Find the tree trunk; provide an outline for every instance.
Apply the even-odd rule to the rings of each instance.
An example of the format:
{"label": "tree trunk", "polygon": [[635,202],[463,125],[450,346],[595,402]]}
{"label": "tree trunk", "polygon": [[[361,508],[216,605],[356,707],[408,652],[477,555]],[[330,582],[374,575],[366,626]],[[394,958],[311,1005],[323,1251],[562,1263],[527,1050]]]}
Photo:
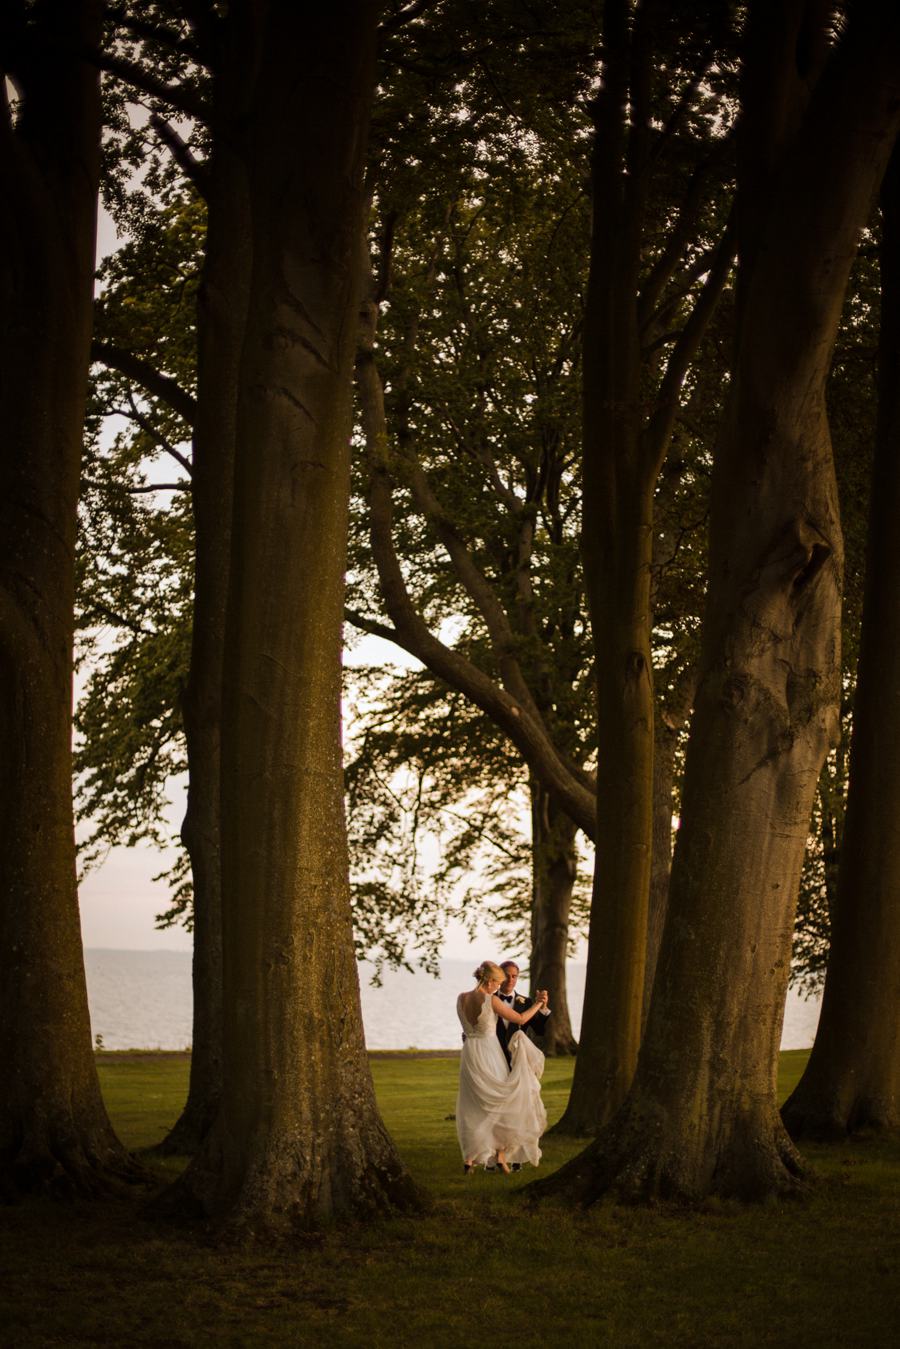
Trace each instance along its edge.
{"label": "tree trunk", "polygon": [[654,467],[642,452],[639,387],[641,367],[637,307],[637,268],[640,250],[640,211],[625,174],[629,52],[624,5],[608,5],[604,13],[605,83],[598,110],[592,166],[593,222],[583,344],[583,558],[596,662],[598,741],[596,849],[582,1027],[570,1099],[557,1131],[579,1135],[593,1133],[624,1099],[636,1065],[640,1036],[650,870],[653,752],[653,698],[650,647],[650,592]]}
{"label": "tree trunk", "polygon": [[583,342],[583,504],[582,553],[595,656],[598,726],[596,849],[583,1020],[571,1096],[557,1132],[588,1135],[610,1118],[626,1096],[637,1063],[645,990],[653,825],[654,703],[651,652],[651,583],[654,491],[675,423],[683,381],[730,270],[733,250],[730,230],[724,231],[702,289],[672,347],[653,399],[644,406],[649,375],[642,347],[641,310],[650,301],[640,290],[651,141],[650,89],[653,81],[654,29],[670,17],[668,5],[607,0],[603,10],[604,81],[596,102],[596,128],[591,171],[593,214]]}
{"label": "tree trunk", "polygon": [[[851,259],[898,126],[898,24],[864,9],[853,13],[848,30],[770,181],[744,271],[735,374],[713,481],[708,606],[665,931],[648,1022],[634,1083],[622,1110],[586,1151],[537,1189],[591,1202],[609,1189],[635,1197],[699,1198],[709,1193],[757,1199],[795,1186],[801,1165],[777,1114],[775,1081],[797,888],[814,788],[839,715],[841,540],[824,387]],[[777,94],[767,60],[747,74]],[[749,118],[744,136],[753,139],[756,124]]]}
{"label": "tree trunk", "polygon": [[900,813],[900,552],[897,521],[900,516],[900,153],[896,149],[882,190],[882,289],[878,427],[871,499],[866,588],[850,756],[849,790],[841,849],[836,906],[832,914],[832,935],[819,1027],[805,1072],[781,1113],[792,1136],[842,1137],[861,1128],[896,1129],[900,1126],[900,1027],[896,1013],[900,1000],[900,833],[895,825]]}
{"label": "tree trunk", "polygon": [[208,177],[206,248],[198,304],[197,404],[193,438],[192,504],[195,524],[194,597],[190,672],[182,706],[189,766],[188,804],[181,835],[191,861],[193,888],[193,1036],[189,1092],[184,1111],[161,1147],[162,1152],[195,1153],[215,1118],[222,1092],[223,1016],[220,810],[222,690],[224,674],[226,606],[229,573],[238,383],[242,340],[246,321],[252,257],[247,173],[237,129],[231,122],[242,103],[233,70],[226,61],[214,76],[213,141]]}
{"label": "tree trunk", "polygon": [[675,756],[680,730],[668,724],[657,715],[655,727],[653,798],[652,849],[647,928],[647,943],[642,1004],[642,1033],[646,1024],[667,910],[672,854],[672,814],[675,767]]}
{"label": "tree trunk", "polygon": [[[591,610],[596,645],[604,644],[597,663],[598,711],[597,837],[581,1036],[569,1103],[554,1131],[583,1136],[596,1132],[622,1102],[631,1082],[639,1050],[644,989],[651,852],[653,765],[653,698],[649,641],[650,509],[641,526],[619,519],[615,532],[618,556],[593,557],[586,549],[586,568],[597,578]],[[586,480],[585,517],[588,521]]]}
{"label": "tree trunk", "polygon": [[570,904],[577,871],[575,840],[578,829],[567,816],[558,810],[550,793],[532,776],[531,785],[533,870],[531,929],[530,985],[532,990],[543,988],[548,989],[551,1014],[539,1043],[546,1056],[573,1055],[577,1047],[572,1031],[567,998],[566,971]]}
{"label": "tree trunk", "polygon": [[4,192],[0,245],[3,325],[0,340],[0,903],[0,1193],[8,1196],[31,1189],[87,1194],[137,1169],[112,1132],[101,1098],[92,1051],[78,912],[72,795],[71,730],[76,518],[90,343],[100,128],[98,76],[78,56],[99,37],[99,5],[58,1],[33,7],[23,22],[22,50],[12,52],[21,103],[13,121],[5,90],[0,95],[0,163]]}
{"label": "tree trunk", "polygon": [[672,826],[676,757],[680,736],[689,716],[696,686],[695,670],[691,666],[684,669],[664,707],[657,705],[654,727],[653,824],[651,869],[647,932],[647,947],[642,1012],[642,1035],[645,1030],[667,911],[672,858]]}
{"label": "tree trunk", "polygon": [[222,823],[224,984],[224,1089],[218,1118],[176,1192],[235,1235],[262,1238],[419,1201],[378,1114],[364,1043],[351,924],[340,745],[340,661],[349,469],[351,375],[356,334],[363,161],[373,76],[374,6],[353,0],[312,11],[280,0],[260,14],[246,6],[234,10],[246,80],[244,102],[253,274],[239,376],[235,490],[227,627],[222,748]]}

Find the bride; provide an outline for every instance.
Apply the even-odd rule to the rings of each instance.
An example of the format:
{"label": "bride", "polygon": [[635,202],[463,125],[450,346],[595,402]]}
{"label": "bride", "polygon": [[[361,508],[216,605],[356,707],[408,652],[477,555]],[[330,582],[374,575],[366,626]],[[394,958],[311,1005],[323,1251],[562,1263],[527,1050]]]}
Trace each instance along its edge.
{"label": "bride", "polygon": [[457,1012],[464,1034],[456,1112],[456,1125],[466,1173],[472,1172],[477,1165],[493,1162],[507,1175],[513,1163],[529,1162],[537,1166],[541,1153],[537,1141],[546,1128],[547,1118],[539,1090],[545,1057],[525,1034],[513,1033],[508,1044],[512,1068],[508,1068],[496,1031],[498,1015],[520,1027],[528,1023],[547,1003],[544,993],[522,1014],[494,995],[504,979],[504,972],[492,962],[483,962],[474,973],[478,986],[457,998]]}

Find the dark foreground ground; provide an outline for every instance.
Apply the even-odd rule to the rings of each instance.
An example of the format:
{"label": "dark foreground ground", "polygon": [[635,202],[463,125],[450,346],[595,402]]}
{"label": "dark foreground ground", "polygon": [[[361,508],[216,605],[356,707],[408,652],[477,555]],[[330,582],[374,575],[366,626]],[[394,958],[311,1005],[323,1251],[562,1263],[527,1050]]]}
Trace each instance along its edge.
{"label": "dark foreground ground", "polygon": [[[806,1200],[757,1208],[711,1206],[702,1213],[602,1205],[576,1215],[555,1209],[526,1212],[517,1193],[530,1177],[463,1177],[454,1132],[456,1055],[373,1055],[373,1070],[383,1114],[412,1172],[436,1197],[432,1214],[327,1235],[296,1250],[250,1254],[216,1247],[144,1215],[141,1196],[89,1205],[28,1204],[0,1210],[0,1345],[4,1346],[399,1346],[502,1345],[511,1349],[568,1346],[780,1346],[896,1346],[900,1276],[900,1144],[864,1140],[836,1148],[806,1148],[819,1179]],[[99,1054],[102,1083],[114,1123],[127,1144],[138,1150],[153,1146],[175,1119],[186,1090],[188,1059],[184,1054]],[[549,1061],[543,1090],[552,1122],[562,1111],[571,1077],[572,1061]],[[579,1145],[547,1139],[542,1170],[559,1166]],[[806,1056],[799,1050],[782,1055],[781,1088],[787,1092]],[[161,1184],[184,1163],[151,1163]]]}

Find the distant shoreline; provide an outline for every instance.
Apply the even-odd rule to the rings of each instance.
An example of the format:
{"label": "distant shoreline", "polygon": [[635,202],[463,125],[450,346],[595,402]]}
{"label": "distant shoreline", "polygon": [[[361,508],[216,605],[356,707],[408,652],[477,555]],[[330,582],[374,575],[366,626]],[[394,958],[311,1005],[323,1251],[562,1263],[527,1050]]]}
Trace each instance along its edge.
{"label": "distant shoreline", "polygon": [[[120,1062],[132,1059],[189,1059],[192,1052],[188,1049],[176,1050],[131,1048],[118,1050],[95,1049],[95,1058],[99,1060],[115,1060]],[[461,1050],[437,1049],[430,1050],[413,1048],[402,1050],[390,1049],[366,1051],[370,1059],[387,1060],[459,1059]],[[809,1048],[780,1049],[780,1055],[808,1055]]]}
{"label": "distant shoreline", "polygon": [[[156,1058],[161,1059],[188,1059],[191,1055],[191,1049],[135,1048],[122,1049],[95,1049],[95,1058],[102,1060],[113,1059],[120,1062],[129,1058],[136,1059]],[[451,1049],[426,1049],[410,1048],[405,1050],[389,1049],[367,1051],[368,1057],[376,1059],[455,1059],[460,1057],[460,1051]]]}

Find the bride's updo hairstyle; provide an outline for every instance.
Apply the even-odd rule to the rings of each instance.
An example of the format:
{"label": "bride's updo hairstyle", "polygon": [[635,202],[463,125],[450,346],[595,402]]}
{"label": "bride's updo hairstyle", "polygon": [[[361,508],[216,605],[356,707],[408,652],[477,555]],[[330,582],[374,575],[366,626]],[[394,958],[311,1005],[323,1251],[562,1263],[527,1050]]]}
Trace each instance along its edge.
{"label": "bride's updo hairstyle", "polygon": [[483,961],[474,972],[474,976],[480,986],[484,986],[489,980],[498,980],[502,983],[506,977],[504,971],[492,961]]}

